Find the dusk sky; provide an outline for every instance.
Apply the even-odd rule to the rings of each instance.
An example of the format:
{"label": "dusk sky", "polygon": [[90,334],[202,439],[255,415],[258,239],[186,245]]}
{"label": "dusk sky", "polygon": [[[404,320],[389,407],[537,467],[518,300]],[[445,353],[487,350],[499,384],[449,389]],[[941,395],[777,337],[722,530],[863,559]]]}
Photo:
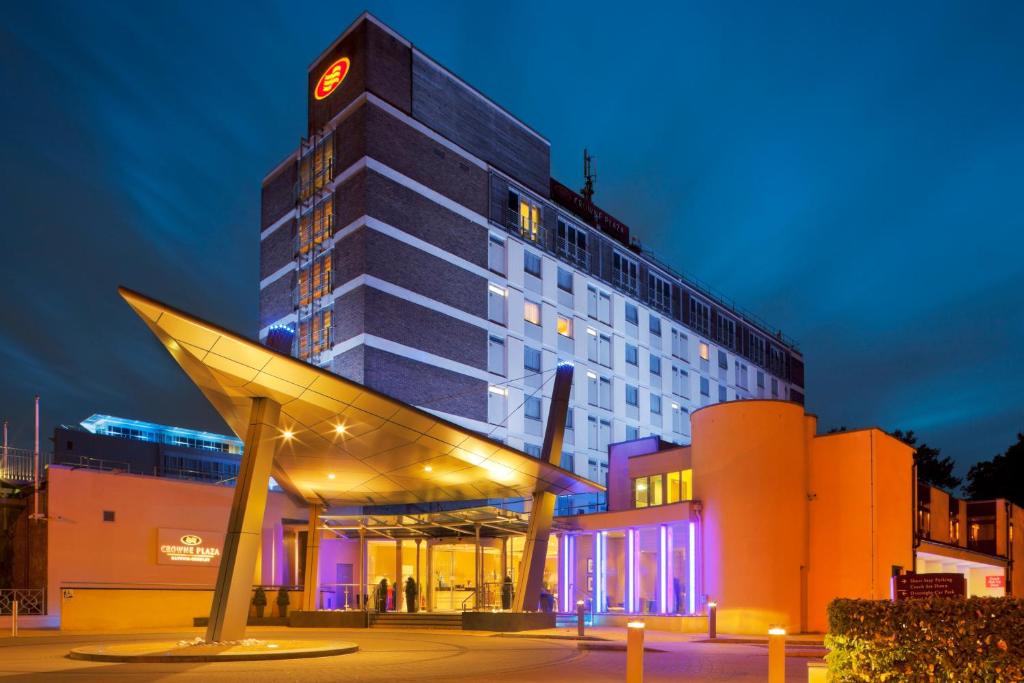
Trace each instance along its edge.
{"label": "dusk sky", "polygon": [[796,338],[807,362],[807,408],[820,416],[821,431],[837,425],[911,429],[958,461],[961,476],[970,464],[1004,450],[1024,428],[1024,38],[1024,2],[917,3],[470,3],[8,3],[0,13],[2,264],[0,271],[0,415],[10,419],[13,445],[31,446],[32,396],[42,395],[44,437],[97,412],[224,432],[227,428],[115,291],[123,284],[252,337],[257,330],[260,179],[296,147],[305,129],[306,68],[366,8],[552,142],[552,175],[579,187],[583,147],[595,154],[598,172],[595,202],[624,222],[659,257]]}

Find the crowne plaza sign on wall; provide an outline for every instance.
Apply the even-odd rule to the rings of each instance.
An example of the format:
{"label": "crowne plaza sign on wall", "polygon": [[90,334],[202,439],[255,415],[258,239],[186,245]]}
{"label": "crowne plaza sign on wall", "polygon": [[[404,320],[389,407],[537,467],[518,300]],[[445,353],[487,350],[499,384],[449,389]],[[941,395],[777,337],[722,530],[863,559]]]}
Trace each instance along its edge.
{"label": "crowne plaza sign on wall", "polygon": [[219,566],[225,536],[224,532],[215,532],[159,528],[158,532],[157,547],[157,564],[214,567]]}

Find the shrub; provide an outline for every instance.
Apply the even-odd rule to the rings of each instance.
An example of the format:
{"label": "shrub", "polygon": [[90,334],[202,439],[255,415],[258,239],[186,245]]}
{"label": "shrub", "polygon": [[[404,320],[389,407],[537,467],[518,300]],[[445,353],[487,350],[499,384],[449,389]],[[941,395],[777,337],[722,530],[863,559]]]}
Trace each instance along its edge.
{"label": "shrub", "polygon": [[831,650],[826,659],[832,681],[1024,681],[1024,601],[1010,598],[975,598],[965,599],[933,598],[929,599],[911,599],[899,602],[844,599],[834,600],[828,607],[828,632],[824,644]]}

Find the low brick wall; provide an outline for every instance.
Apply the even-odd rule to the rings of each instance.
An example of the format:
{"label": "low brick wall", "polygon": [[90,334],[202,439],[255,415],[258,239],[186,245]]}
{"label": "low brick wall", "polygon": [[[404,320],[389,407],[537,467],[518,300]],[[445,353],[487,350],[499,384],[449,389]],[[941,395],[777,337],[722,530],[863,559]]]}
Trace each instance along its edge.
{"label": "low brick wall", "polygon": [[554,628],[556,624],[556,617],[555,613],[535,612],[467,612],[463,613],[462,630],[473,630],[503,632],[510,632]]}
{"label": "low brick wall", "polygon": [[367,628],[367,613],[362,611],[290,611],[289,626],[299,628]]}

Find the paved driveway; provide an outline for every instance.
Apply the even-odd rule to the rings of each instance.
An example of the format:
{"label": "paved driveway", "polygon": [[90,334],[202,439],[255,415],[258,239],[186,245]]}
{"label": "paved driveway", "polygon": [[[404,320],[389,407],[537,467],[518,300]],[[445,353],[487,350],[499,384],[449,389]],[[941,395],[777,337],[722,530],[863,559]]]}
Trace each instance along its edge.
{"label": "paved driveway", "polygon": [[[87,643],[150,639],[190,638],[200,633],[199,629],[170,633],[149,632],[141,635],[80,635],[52,633],[0,639],[0,676],[6,681],[166,681],[177,680],[260,683],[266,681],[344,681],[348,682],[417,681],[500,681],[504,682],[583,681],[590,683],[624,680],[625,652],[578,650],[574,641],[517,638],[438,631],[342,630],[318,629],[309,633],[319,638],[332,636],[360,644],[359,653],[334,657],[273,662],[194,664],[111,664],[76,661],[64,657],[71,647]],[[650,644],[666,652],[648,652],[645,656],[646,681],[766,681],[767,649],[760,645],[706,644],[691,642],[656,642],[653,636]],[[249,635],[258,639],[295,638],[304,631],[296,629],[251,628]],[[806,658],[787,658],[787,681],[807,681]]]}

